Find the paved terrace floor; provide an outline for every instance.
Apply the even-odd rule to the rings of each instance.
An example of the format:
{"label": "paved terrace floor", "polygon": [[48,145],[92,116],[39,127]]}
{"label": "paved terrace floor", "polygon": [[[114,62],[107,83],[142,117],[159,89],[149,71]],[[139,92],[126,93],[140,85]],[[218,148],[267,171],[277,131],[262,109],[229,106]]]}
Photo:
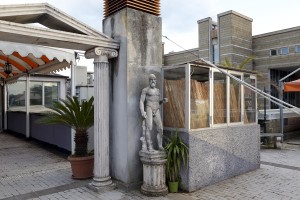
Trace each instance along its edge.
{"label": "paved terrace floor", "polygon": [[261,149],[261,168],[257,170],[232,178],[202,189],[192,193],[169,194],[164,197],[151,198],[142,195],[138,190],[129,192],[119,189],[111,191],[104,191],[100,193],[96,193],[88,189],[86,186],[91,180],[80,181],[71,179],[71,170],[65,154],[60,153],[48,147],[43,146],[33,141],[29,141],[8,134],[0,133],[0,199],[11,200],[29,199],[36,200],[58,200],[62,199],[83,200],[135,200],[142,199],[165,200],[171,199],[178,200],[191,200],[195,199],[212,200],[232,199],[237,200],[243,199],[284,200],[300,200],[300,145],[295,145],[285,144],[282,150],[266,149]]}

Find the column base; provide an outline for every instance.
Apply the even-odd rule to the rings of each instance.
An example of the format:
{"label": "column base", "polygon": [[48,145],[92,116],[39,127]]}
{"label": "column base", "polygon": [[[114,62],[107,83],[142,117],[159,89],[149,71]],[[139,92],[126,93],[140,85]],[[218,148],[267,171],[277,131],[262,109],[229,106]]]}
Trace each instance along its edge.
{"label": "column base", "polygon": [[110,175],[109,177],[103,178],[95,178],[95,176],[92,182],[88,184],[88,188],[96,192],[101,192],[109,190],[113,190],[116,189],[116,184],[112,182]]}
{"label": "column base", "polygon": [[147,196],[154,196],[152,197],[164,196],[168,194],[168,188],[166,186],[154,187],[143,185],[141,187],[141,193]]}

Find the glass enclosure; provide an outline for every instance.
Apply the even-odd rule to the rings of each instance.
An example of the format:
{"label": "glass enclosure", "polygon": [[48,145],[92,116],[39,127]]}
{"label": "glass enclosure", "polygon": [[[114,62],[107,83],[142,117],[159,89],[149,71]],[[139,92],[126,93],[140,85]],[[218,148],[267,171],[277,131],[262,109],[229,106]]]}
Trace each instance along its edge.
{"label": "glass enclosure", "polygon": [[58,90],[59,84],[56,82],[45,82],[44,85],[44,105],[47,107],[51,107],[53,104],[53,102],[57,102],[59,97],[58,96]]}
{"label": "glass enclosure", "polygon": [[185,67],[178,67],[180,68],[176,68],[170,69],[164,72],[164,98],[168,98],[168,102],[164,106],[163,121],[164,125],[169,127],[184,128],[185,126],[185,93],[186,87],[185,80],[186,82],[185,75]]}
{"label": "glass enclosure", "polygon": [[[241,101],[242,95],[241,90],[241,86],[238,82],[238,81],[232,78],[230,78],[230,93],[229,91],[230,97],[230,122],[233,123],[237,122],[241,122],[241,116],[242,118],[241,111]],[[241,75],[232,74],[234,77],[240,80],[241,80]]]}
{"label": "glass enclosure", "polygon": [[245,86],[241,85],[240,80],[244,81],[252,86],[256,87],[256,78],[255,74],[239,71],[224,69],[223,70],[232,75],[234,79],[221,72],[211,67],[193,64],[186,64],[181,66],[171,67],[164,67],[163,71],[164,83],[163,87],[164,97],[168,98],[168,102],[163,105],[163,115],[164,127],[169,128],[179,128],[187,130],[191,130],[203,128],[209,128],[219,126],[225,126],[237,124],[257,123],[256,110],[256,94]]}
{"label": "glass enclosure", "polygon": [[42,82],[30,82],[30,105],[42,105],[42,100],[43,92],[42,88],[43,88]]}
{"label": "glass enclosure", "polygon": [[210,104],[209,100],[210,94],[210,87],[209,74],[210,72],[208,68],[200,68],[196,66],[191,66],[190,87],[191,92],[190,93],[190,128],[193,129],[209,127],[209,120]]}
{"label": "glass enclosure", "polygon": [[[257,95],[252,91],[246,87],[244,87],[244,123],[255,123],[256,121],[256,107],[257,102],[256,101],[256,97]],[[252,86],[256,87],[256,80],[255,76],[248,74],[244,74],[244,81]]]}
{"label": "glass enclosure", "polygon": [[213,121],[214,124],[223,124],[227,122],[227,109],[227,93],[226,89],[227,85],[227,78],[225,74],[218,72],[214,72],[213,75]]}
{"label": "glass enclosure", "polygon": [[[53,102],[58,101],[59,95],[59,83],[57,82],[32,81],[31,81],[30,84],[30,106],[39,105],[48,107],[52,107]],[[8,86],[8,107],[10,108],[15,107],[25,107],[25,95],[26,81],[17,81],[16,83],[10,84]]]}
{"label": "glass enclosure", "polygon": [[24,81],[19,81],[13,84],[9,84],[8,87],[8,106],[11,107],[16,107],[20,106],[24,107],[25,105],[25,94],[26,82]]}

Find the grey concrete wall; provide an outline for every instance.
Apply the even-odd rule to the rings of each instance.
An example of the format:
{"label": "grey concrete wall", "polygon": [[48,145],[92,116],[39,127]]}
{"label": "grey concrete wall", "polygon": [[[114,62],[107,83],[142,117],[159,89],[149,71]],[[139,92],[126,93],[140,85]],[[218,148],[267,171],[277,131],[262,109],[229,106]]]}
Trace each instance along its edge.
{"label": "grey concrete wall", "polygon": [[60,125],[49,125],[39,124],[34,122],[42,116],[39,114],[30,114],[30,137],[56,146],[60,148],[64,149],[68,151],[71,151],[71,139],[72,141],[71,134],[71,128],[66,126]]}
{"label": "grey concrete wall", "polygon": [[[71,151],[71,128],[65,126],[59,125],[49,125],[37,124],[35,121],[42,116],[39,114],[31,113],[30,116],[30,137],[46,143],[51,144],[68,151]],[[26,130],[26,113],[24,112],[7,112],[8,121],[8,125],[7,129],[16,133],[17,133],[21,134],[25,136]]]}
{"label": "grey concrete wall", "polygon": [[181,179],[182,177],[181,187],[185,190],[190,192],[215,183],[247,172],[259,168],[260,164],[260,138],[259,125],[255,124],[249,125],[231,126],[220,128],[214,128],[195,131],[188,133],[181,132],[180,135],[189,146],[189,163],[187,168],[181,171]]}
{"label": "grey concrete wall", "polygon": [[14,132],[21,134],[25,136],[26,134],[26,113],[24,112],[7,112],[7,129]]}
{"label": "grey concrete wall", "polygon": [[139,100],[142,88],[148,86],[148,75],[152,73],[156,74],[159,88],[161,85],[160,78],[162,59],[161,18],[156,16],[129,8],[125,8],[103,20],[103,33],[121,42],[120,43],[119,56],[111,62],[111,93],[110,116],[110,172],[112,177],[122,182],[127,187],[133,187],[141,183],[142,179],[142,165],[139,158],[138,152],[141,148],[140,139],[142,131],[141,125],[142,121],[139,106]]}
{"label": "grey concrete wall", "polygon": [[194,48],[189,50],[177,52],[165,54],[164,57],[164,64],[165,66],[170,65],[183,63],[198,59],[199,57],[199,52],[198,48]]}

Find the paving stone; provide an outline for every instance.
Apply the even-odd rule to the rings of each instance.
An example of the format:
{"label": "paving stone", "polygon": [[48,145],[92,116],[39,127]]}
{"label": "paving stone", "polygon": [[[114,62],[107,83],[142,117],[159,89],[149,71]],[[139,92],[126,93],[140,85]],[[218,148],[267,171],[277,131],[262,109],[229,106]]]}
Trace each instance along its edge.
{"label": "paving stone", "polygon": [[164,197],[147,197],[143,195],[137,190],[126,192],[120,189],[112,190],[105,190],[100,193],[95,193],[84,186],[90,181],[76,181],[71,178],[71,172],[69,163],[66,159],[51,152],[41,148],[33,143],[5,134],[0,134],[1,145],[0,146],[0,199],[9,200],[23,199],[40,200],[63,200],[65,199],[74,200],[138,200],[142,199],[161,200],[166,200],[170,199],[177,200],[193,200],[197,199],[204,200],[241,200],[239,199],[248,200],[278,200],[299,200],[300,192],[300,159],[299,161],[300,150],[299,146],[284,145],[282,150],[266,149],[261,149],[261,156],[262,164],[260,169],[223,181],[211,186],[206,187],[192,193],[169,194]]}

